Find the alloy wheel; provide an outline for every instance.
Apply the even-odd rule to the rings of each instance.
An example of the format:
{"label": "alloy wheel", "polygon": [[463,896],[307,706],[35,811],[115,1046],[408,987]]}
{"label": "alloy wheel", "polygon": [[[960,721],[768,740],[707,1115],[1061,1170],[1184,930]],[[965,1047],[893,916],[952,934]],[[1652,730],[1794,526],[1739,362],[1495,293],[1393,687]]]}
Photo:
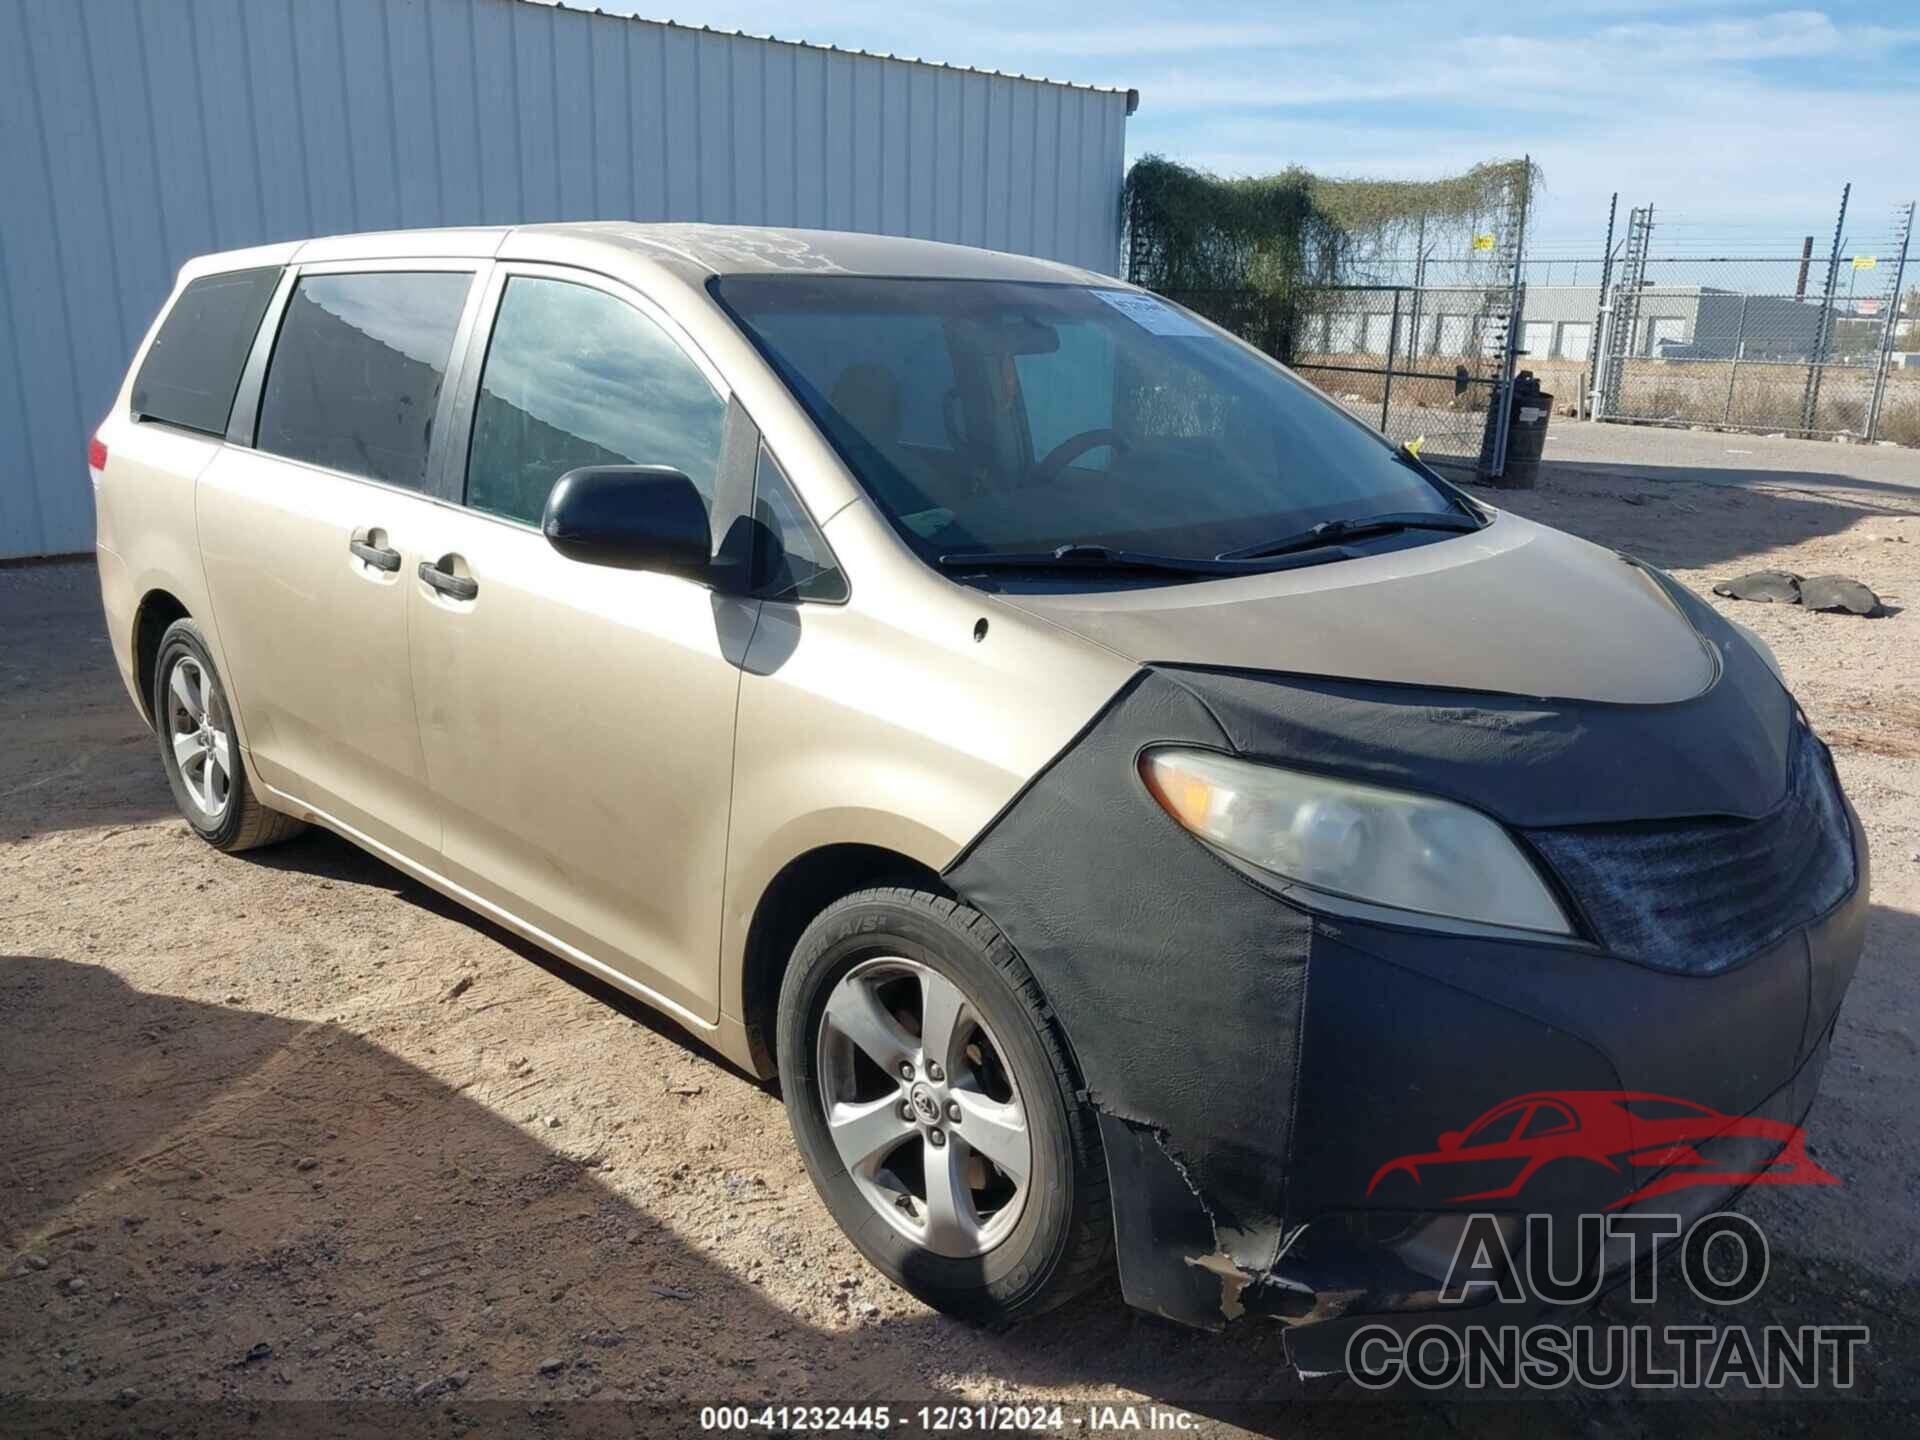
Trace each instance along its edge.
{"label": "alloy wheel", "polygon": [[234,760],[229,721],[223,699],[205,668],[193,656],[183,655],[173,664],[168,686],[168,725],[173,754],[187,799],[208,823],[216,822],[224,815],[231,795]]}
{"label": "alloy wheel", "polygon": [[1022,1099],[999,1042],[962,990],[943,973],[901,956],[869,959],[850,969],[829,994],[818,1030],[818,1076],[827,1128],[835,1148],[864,1198],[900,1234],[938,1255],[958,1258],[985,1254],[1007,1236],[1018,1222],[1033,1182],[1034,1155]]}

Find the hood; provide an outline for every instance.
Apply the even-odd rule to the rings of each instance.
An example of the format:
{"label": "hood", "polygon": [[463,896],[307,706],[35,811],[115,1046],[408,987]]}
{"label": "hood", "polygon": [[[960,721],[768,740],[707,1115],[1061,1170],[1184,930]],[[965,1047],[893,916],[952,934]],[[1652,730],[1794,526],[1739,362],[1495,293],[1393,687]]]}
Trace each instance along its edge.
{"label": "hood", "polygon": [[1502,512],[1485,529],[1391,552],[1297,570],[1219,581],[1098,593],[1008,594],[1001,599],[1139,662],[1217,667],[1620,704],[1664,704],[1692,698],[1712,685],[1717,667],[1706,642],[1651,575],[1603,548]]}

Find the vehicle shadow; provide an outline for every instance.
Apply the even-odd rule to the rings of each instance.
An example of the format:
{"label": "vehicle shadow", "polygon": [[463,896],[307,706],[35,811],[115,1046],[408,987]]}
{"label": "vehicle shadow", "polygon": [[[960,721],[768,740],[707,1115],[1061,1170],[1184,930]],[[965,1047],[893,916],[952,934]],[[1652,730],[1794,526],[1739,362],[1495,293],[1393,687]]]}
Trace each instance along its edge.
{"label": "vehicle shadow", "polygon": [[912,1384],[857,1331],[836,1333],[797,1320],[664,1226],[605,1163],[508,1122],[495,1109],[343,1028],[137,990],[104,967],[27,954],[0,958],[0,1012],[9,1017],[0,1059],[0,1154],[6,1157],[0,1224],[7,1250],[0,1391],[14,1397],[106,1400],[126,1390],[160,1403],[312,1399],[572,1401],[605,1394],[680,1409],[690,1430],[698,1405],[754,1396],[840,1399],[943,1391],[917,1375]]}
{"label": "vehicle shadow", "polygon": [[68,1434],[156,1425],[185,1434],[241,1433],[257,1427],[422,1434],[429,1412],[511,1424],[535,1413],[573,1425],[614,1400],[638,1433],[691,1433],[700,1407],[728,1402],[961,1404],[960,1384],[982,1380],[1011,1403],[1029,1386],[1073,1396],[1067,1414],[1139,1394],[1266,1435],[1335,1428],[1338,1381],[1310,1396],[1284,1367],[1278,1329],[1248,1326],[1222,1337],[1194,1334],[1125,1310],[1109,1287],[1046,1319],[997,1334],[926,1312],[832,1330],[796,1318],[743,1276],[703,1254],[634,1197],[674,1177],[631,1177],[514,1124],[471,1093],[487,1086],[450,1085],[346,1029],[138,990],[103,966],[21,954],[0,958],[0,1012],[8,1016],[0,1113],[0,1233],[7,1342],[0,1350],[0,1388],[20,1433]]}
{"label": "vehicle shadow", "polygon": [[564,960],[539,945],[451,899],[326,829],[314,826],[289,842],[239,854],[235,860],[261,869],[387,892],[396,900],[484,937],[654,1034],[664,1037],[745,1082],[775,1092],[749,1075],[696,1034],[684,1028],[657,1009]]}

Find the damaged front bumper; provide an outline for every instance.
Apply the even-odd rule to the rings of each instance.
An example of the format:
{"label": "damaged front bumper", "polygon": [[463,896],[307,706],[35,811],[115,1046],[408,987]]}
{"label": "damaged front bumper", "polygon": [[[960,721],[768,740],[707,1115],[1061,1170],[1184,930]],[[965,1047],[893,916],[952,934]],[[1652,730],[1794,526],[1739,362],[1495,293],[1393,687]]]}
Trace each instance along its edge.
{"label": "damaged front bumper", "polygon": [[[1181,1132],[1102,1109],[1099,1117],[1114,1189],[1120,1274],[1128,1303],[1183,1323],[1210,1328],[1253,1314],[1290,1325],[1289,1354],[1309,1374],[1343,1369],[1346,1338],[1362,1324],[1516,1323],[1539,1307],[1443,1303],[1440,1295],[1464,1213],[1512,1215],[1550,1214],[1556,1235],[1577,1234],[1576,1216],[1602,1212],[1651,1179],[1649,1172],[1570,1164],[1540,1171],[1518,1196],[1451,1205],[1446,1181],[1429,1177],[1427,1191],[1370,1198],[1369,1186],[1384,1161],[1433,1148],[1435,1137],[1513,1096],[1544,1089],[1650,1092],[1692,1099],[1728,1114],[1800,1122],[1814,1098],[1838,1008],[1861,950],[1867,905],[1864,838],[1849,814],[1862,867],[1855,890],[1834,910],[1730,973],[1706,978],[1657,972],[1592,951],[1470,940],[1326,920],[1315,921],[1291,1149],[1262,1153],[1256,1136]],[[1649,1207],[1690,1220],[1724,1205],[1740,1187],[1704,1185],[1676,1192]],[[1200,1185],[1185,1149],[1236,1156],[1224,1173],[1256,1182]],[[1267,1175],[1286,1176],[1280,1207],[1267,1209]]]}
{"label": "damaged front bumper", "polygon": [[[1628,961],[1589,941],[1470,936],[1309,912],[1243,873],[1170,823],[1134,780],[1142,748],[1175,739],[1284,763],[1300,763],[1278,740],[1223,730],[1221,696],[1151,672],[1117,701],[947,872],[956,891],[994,920],[1025,959],[1063,1023],[1100,1126],[1112,1183],[1120,1280],[1131,1305],[1207,1329],[1259,1314],[1288,1323],[1290,1351],[1303,1371],[1341,1370],[1346,1334],[1370,1318],[1422,1323],[1488,1312],[1440,1302],[1453,1231],[1439,1222],[1472,1211],[1572,1219],[1626,1203],[1651,1173],[1633,1165],[1552,1163],[1507,1198],[1455,1205],[1464,1189],[1427,1176],[1411,1193],[1368,1193],[1386,1162],[1435,1150],[1436,1139],[1515,1097],[1543,1091],[1642,1092],[1681,1099],[1728,1116],[1803,1116],[1864,936],[1868,883],[1864,834],[1842,803],[1855,861],[1852,887],[1820,917],[1756,943],[1757,952],[1704,975]],[[1531,718],[1500,719],[1505,734],[1527,725],[1586,746],[1608,725],[1622,727],[1608,767],[1569,747],[1542,746],[1534,775],[1560,812],[1606,811],[1613,776],[1647,740],[1647,716],[1540,708]],[[1721,695],[1730,729],[1745,736],[1749,756],[1682,799],[1693,813],[1742,813],[1720,797],[1777,792],[1795,712],[1770,677],[1746,674],[1742,695]],[[1463,711],[1368,696],[1367,704],[1408,709],[1408,724],[1457,724]],[[1715,1197],[1702,1186],[1663,1198],[1662,1210],[1680,1214]],[[1509,825],[1578,823],[1517,812]]]}
{"label": "damaged front bumper", "polygon": [[[1347,1336],[1362,1324],[1517,1323],[1532,1307],[1443,1303],[1440,1295],[1463,1215],[1476,1212],[1511,1216],[1552,1215],[1555,1235],[1577,1234],[1576,1216],[1604,1211],[1653,1177],[1647,1172],[1567,1162],[1541,1170],[1517,1196],[1451,1205],[1448,1181],[1434,1176],[1387,1196],[1368,1196],[1374,1174],[1393,1156],[1432,1150],[1435,1137],[1513,1096],[1546,1088],[1650,1092],[1693,1099],[1728,1114],[1800,1122],[1813,1102],[1838,1008],[1861,949],[1866,908],[1866,876],[1840,907],[1730,974],[1705,979],[1658,973],[1593,952],[1561,953],[1329,922],[1315,924],[1314,960],[1290,1153],[1260,1151],[1256,1137],[1183,1132],[1102,1109],[1099,1116],[1115,1198],[1120,1277],[1129,1304],[1184,1323],[1213,1329],[1250,1314],[1292,1326],[1290,1355],[1308,1373],[1342,1370]],[[1692,1219],[1723,1206],[1740,1187],[1704,1185],[1676,1192],[1646,1207]],[[1237,1157],[1225,1173],[1260,1180],[1202,1186],[1185,1148]],[[1286,1176],[1280,1208],[1267,1209],[1265,1176]]]}

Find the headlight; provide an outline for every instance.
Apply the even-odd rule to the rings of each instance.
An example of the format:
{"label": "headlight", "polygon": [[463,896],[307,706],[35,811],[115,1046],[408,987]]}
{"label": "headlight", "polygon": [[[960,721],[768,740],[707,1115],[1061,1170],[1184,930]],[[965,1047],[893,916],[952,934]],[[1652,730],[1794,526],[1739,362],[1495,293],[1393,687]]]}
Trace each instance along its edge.
{"label": "headlight", "polygon": [[1567,917],[1533,865],[1501,826],[1474,810],[1443,800],[1243,761],[1205,751],[1168,748],[1146,752],[1140,770],[1149,789],[1167,813],[1198,838],[1251,866],[1328,895],[1425,915],[1560,934],[1571,933]]}

